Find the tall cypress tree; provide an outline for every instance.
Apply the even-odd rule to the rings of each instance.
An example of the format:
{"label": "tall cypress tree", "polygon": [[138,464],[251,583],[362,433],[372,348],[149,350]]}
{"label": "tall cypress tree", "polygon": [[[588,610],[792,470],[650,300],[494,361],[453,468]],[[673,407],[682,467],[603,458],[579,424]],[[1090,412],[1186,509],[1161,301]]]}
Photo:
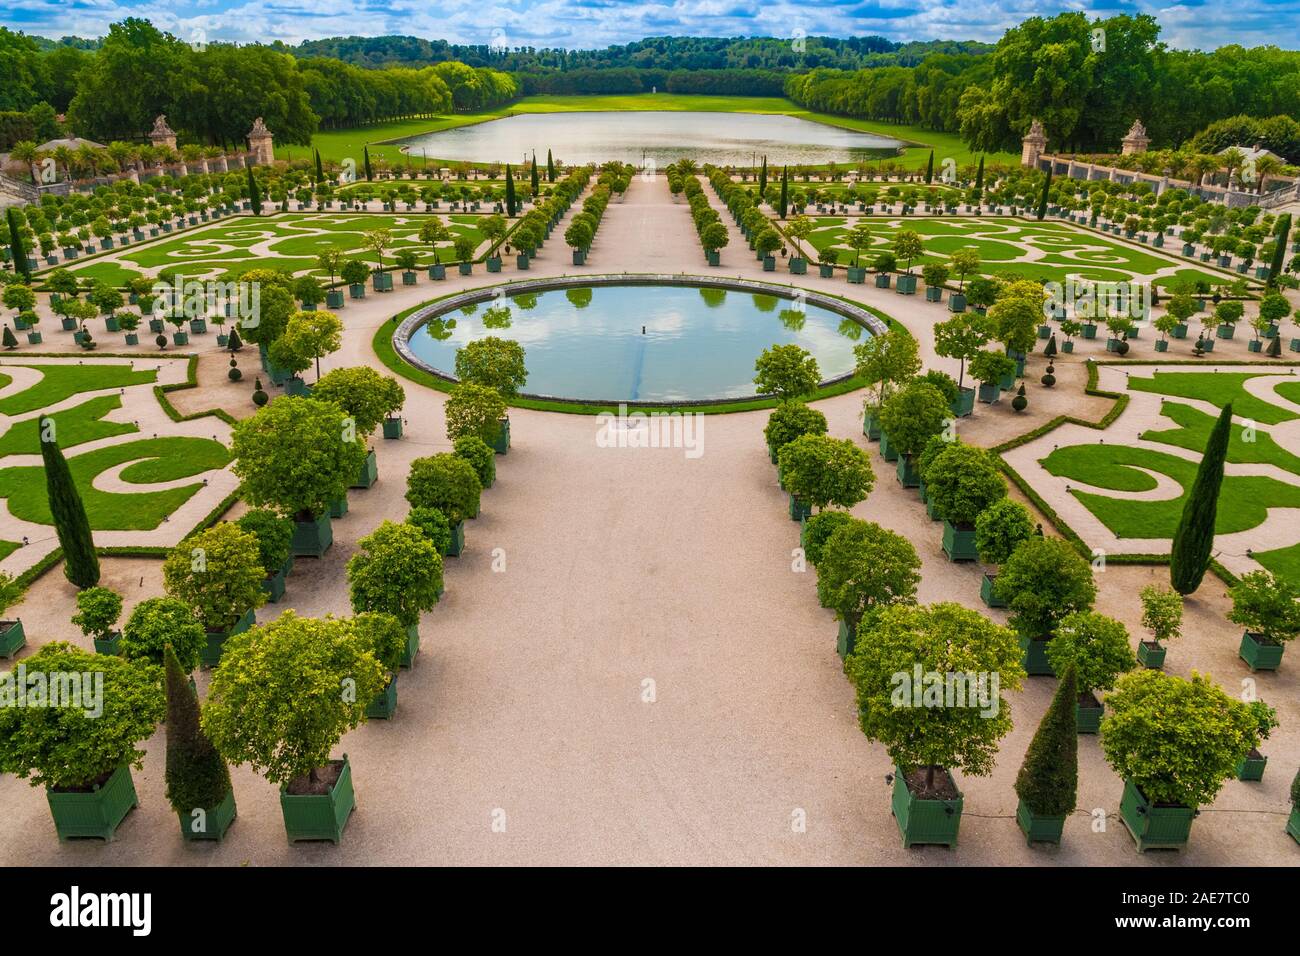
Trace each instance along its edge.
{"label": "tall cypress tree", "polygon": [[1197,590],[1209,565],[1213,543],[1219,495],[1224,473],[1224,465],[1230,434],[1232,407],[1230,402],[1223,409],[1211,433],[1194,481],[1172,541],[1170,567],[1172,588],[1186,596]]}
{"label": "tall cypress tree", "polygon": [[759,192],[760,198],[765,191],[767,182],[767,159],[765,155],[762,160],[761,168],[759,176]]}
{"label": "tall cypress tree", "polygon": [[368,146],[363,146],[363,156],[364,170],[367,181],[373,181],[373,176],[372,169],[368,152]]}
{"label": "tall cypress tree", "polygon": [[249,197],[251,209],[254,214],[260,216],[262,212],[262,206],[261,191],[251,166],[246,168],[247,172]]}
{"label": "tall cypress tree", "polygon": [[191,818],[194,810],[210,810],[220,804],[231,789],[228,767],[200,726],[200,710],[197,697],[170,644],[165,647],[164,657],[167,703],[167,736],[165,778],[167,798],[180,817]]}
{"label": "tall cypress tree", "polygon": [[1040,197],[1037,210],[1036,217],[1041,222],[1045,217],[1047,209],[1049,192],[1052,180],[1052,168],[1050,163]]}
{"label": "tall cypress tree", "polygon": [[1267,280],[1269,287],[1276,287],[1278,279],[1282,275],[1290,229],[1292,222],[1291,215],[1287,213],[1279,217],[1275,231],[1275,248]]}
{"label": "tall cypress tree", "polygon": [[982,201],[985,157],[981,154],[978,165],[975,184],[975,197],[977,202]]}
{"label": "tall cypress tree", "polygon": [[555,182],[555,168],[551,150],[548,148],[547,163],[547,181],[551,183]]}
{"label": "tall cypress tree", "polygon": [[1032,739],[1014,785],[1017,795],[1037,817],[1067,817],[1077,806],[1078,746],[1077,719],[1078,688],[1076,667],[1071,664],[1059,684],[1057,690]]}
{"label": "tall cypress tree", "polygon": [[318,186],[324,179],[321,157],[319,151],[319,150],[315,150],[315,182]]}
{"label": "tall cypress tree", "polygon": [[932,149],[929,153],[925,175],[925,183],[928,185],[932,183],[934,166],[934,152]]}
{"label": "tall cypress tree", "polygon": [[539,177],[536,154],[534,150],[531,164],[530,183],[534,200],[539,194]]}
{"label": "tall cypress tree", "polygon": [[786,219],[788,210],[788,166],[783,166],[780,191],[780,217],[782,220]]}
{"label": "tall cypress tree", "polygon": [[47,491],[49,506],[59,543],[64,555],[64,573],[68,580],[77,587],[83,589],[97,585],[100,577],[100,569],[94,546],[89,520],[65,459],[58,445],[54,420],[43,416],[38,423],[42,458],[47,477]]}
{"label": "tall cypress tree", "polygon": [[32,280],[27,253],[23,243],[15,207],[10,206],[6,211],[7,224],[10,235],[11,254],[16,271],[24,277],[24,281],[30,284]]}
{"label": "tall cypress tree", "polygon": [[511,166],[507,163],[505,177],[505,200],[507,215],[512,218],[516,215],[517,205],[516,195]]}

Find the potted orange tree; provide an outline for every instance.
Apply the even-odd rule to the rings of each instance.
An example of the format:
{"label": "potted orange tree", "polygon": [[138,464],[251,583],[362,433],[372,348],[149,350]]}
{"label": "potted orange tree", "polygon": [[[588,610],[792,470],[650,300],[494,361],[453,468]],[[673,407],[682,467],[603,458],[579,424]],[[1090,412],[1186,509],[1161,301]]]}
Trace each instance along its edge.
{"label": "potted orange tree", "polygon": [[[949,602],[926,605],[895,604],[863,620],[860,637],[845,669],[855,686],[860,727],[867,737],[884,745],[896,768],[892,778],[892,810],[905,847],[921,844],[957,845],[964,798],[953,772],[958,770],[981,777],[992,773],[998,741],[1012,729],[1010,711],[1000,692],[1019,688],[1024,677],[1014,633],[971,609]],[[944,706],[927,706],[925,702],[936,687],[943,693]],[[963,675],[964,685],[957,689],[951,675]]]}
{"label": "potted orange tree", "polygon": [[1121,622],[1092,611],[1078,611],[1067,615],[1058,622],[1054,637],[1047,643],[1046,652],[1053,673],[1062,674],[1071,666],[1075,668],[1078,682],[1077,725],[1079,733],[1092,734],[1098,732],[1105,707],[1096,695],[1096,691],[1112,689],[1120,675],[1136,667],[1136,659],[1129,645],[1129,634]]}
{"label": "potted orange tree", "polygon": [[938,454],[925,468],[926,494],[944,523],[942,542],[944,552],[951,561],[977,560],[979,556],[976,541],[975,520],[986,510],[1007,496],[1006,483],[989,453],[982,448],[953,442],[949,447]]}
{"label": "potted orange tree", "polygon": [[462,458],[449,452],[412,460],[408,476],[406,499],[413,509],[429,508],[441,512],[449,523],[452,542],[447,553],[459,556],[464,547],[464,520],[477,516],[482,488],[478,476],[471,464]]}
{"label": "potted orange tree", "polygon": [[1007,561],[1018,546],[1034,535],[1034,523],[1027,509],[1019,502],[1004,497],[979,513],[975,522],[975,545],[980,561],[995,567],[991,572],[987,570],[983,573],[980,594],[985,604],[990,607],[1005,607],[1007,603],[997,594],[996,585],[997,574],[996,567]]}
{"label": "potted orange tree", "polygon": [[261,561],[258,538],[235,523],[223,521],[187,538],[171,551],[163,563],[164,588],[169,595],[180,600],[192,609],[207,636],[200,663],[213,667],[220,662],[223,647],[230,636],[247,630],[255,622],[255,609],[266,603],[267,595],[263,588],[266,573]]}
{"label": "potted orange tree", "polygon": [[913,601],[919,581],[920,560],[913,545],[907,539],[872,522],[852,518],[833,527],[820,548],[819,559],[816,564],[818,597],[820,605],[834,611],[839,622],[837,645],[840,656],[845,657],[852,653],[866,617],[873,616],[886,606]]}
{"label": "potted orange tree", "polygon": [[1245,628],[1238,655],[1248,664],[1252,673],[1258,670],[1278,670],[1286,644],[1300,633],[1300,589],[1287,580],[1262,570],[1243,575],[1229,590],[1233,605],[1227,619]]}
{"label": "potted orange tree", "polygon": [[215,672],[201,717],[201,726],[220,754],[235,765],[248,764],[280,788],[280,801],[288,840],[329,840],[337,845],[356,802],[349,757],[331,758],[331,752],[343,735],[364,721],[367,707],[385,687],[384,665],[374,656],[372,644],[350,620],[303,618],[288,610],[277,619],[235,636],[228,644],[220,667]]}
{"label": "potted orange tree", "polygon": [[419,623],[421,614],[437,605],[443,591],[443,564],[441,556],[431,540],[418,528],[408,523],[397,523],[385,520],[369,535],[358,540],[358,550],[349,561],[347,568],[351,604],[355,613],[370,612],[390,615],[399,621],[407,635],[400,665],[411,667],[419,648]]}
{"label": "potted orange tree", "polygon": [[77,612],[71,620],[93,643],[96,653],[114,655],[119,654],[121,633],[114,628],[121,614],[123,605],[121,596],[107,587],[95,586],[78,591],[76,599]]}
{"label": "potted orange tree", "polygon": [[58,839],[94,837],[110,842],[119,824],[138,803],[130,768],[141,769],[145,753],[138,744],[152,735],[165,710],[160,669],[111,656],[93,655],[64,642],[50,642],[23,662],[28,687],[39,680],[46,686],[67,686],[68,677],[94,676],[95,688],[83,688],[81,706],[39,707],[0,707],[0,770],[45,788]]}
{"label": "potted orange tree", "polygon": [[1029,675],[1050,675],[1054,673],[1045,650],[1061,619],[1072,612],[1090,610],[1096,598],[1096,587],[1090,565],[1063,539],[1034,536],[1017,547],[999,570],[997,590],[1012,612],[1010,623],[1017,631],[1024,656],[1024,668]]}
{"label": "potted orange tree", "polygon": [[1171,589],[1152,584],[1143,588],[1140,595],[1142,606],[1142,625],[1152,633],[1152,639],[1139,641],[1137,652],[1137,661],[1146,668],[1162,669],[1167,649],[1160,642],[1180,637],[1184,605],[1181,595]]}

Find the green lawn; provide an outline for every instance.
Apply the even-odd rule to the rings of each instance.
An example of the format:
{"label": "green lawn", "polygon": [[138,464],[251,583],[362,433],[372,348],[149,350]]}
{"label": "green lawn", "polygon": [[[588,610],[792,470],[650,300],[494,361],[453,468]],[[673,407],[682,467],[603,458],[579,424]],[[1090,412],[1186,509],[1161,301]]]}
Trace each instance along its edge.
{"label": "green lawn", "polygon": [[[56,427],[56,439],[60,447],[65,450],[97,439],[138,431],[137,427],[129,422],[121,423],[101,420],[107,413],[121,407],[121,397],[116,394],[98,397],[80,405],[51,415]],[[0,456],[19,454],[40,454],[39,417],[33,417],[14,423],[0,438]]]}
{"label": "green lawn", "polygon": [[1261,565],[1278,576],[1300,585],[1300,543],[1288,547],[1265,552],[1253,552],[1252,557]]}
{"label": "green lawn", "polygon": [[52,406],[76,393],[152,383],[156,381],[157,370],[134,370],[125,364],[117,365],[96,364],[88,365],[45,365],[24,362],[23,365],[40,370],[43,377],[34,386],[0,401],[0,414],[13,416]]}
{"label": "green lawn", "polygon": [[[134,462],[120,472],[123,481],[144,484],[180,479],[225,466],[230,460],[229,451],[218,441],[189,437],[165,437],[123,443],[68,458],[69,467],[94,530],[152,530],[203,486],[200,482],[161,491],[120,494],[100,491],[92,486],[93,479],[104,471],[127,462]],[[18,519],[46,525],[51,524],[44,467],[38,466],[19,466],[0,469],[0,498],[6,498],[10,512]]]}
{"label": "green lawn", "polygon": [[[376,144],[523,113],[549,113],[583,111],[685,111],[740,112],[787,115],[838,127],[888,136],[916,144],[907,150],[901,162],[912,169],[925,167],[931,148],[935,153],[937,167],[948,156],[961,165],[974,162],[979,158],[957,136],[918,128],[811,112],[782,97],[705,96],[657,93],[653,94],[555,96],[551,95],[530,96],[496,110],[388,123],[315,134],[312,145],[327,160],[340,161],[351,156],[360,166],[363,147],[368,146],[372,157],[381,155],[393,162],[405,161],[397,147]],[[308,147],[277,147],[277,159],[310,156]],[[989,153],[985,162],[1017,163],[1018,157],[1010,153]]]}
{"label": "green lawn", "polygon": [[[1052,475],[1106,489],[1135,492],[1157,488],[1157,480],[1137,469],[1144,468],[1166,475],[1181,484],[1183,493],[1175,499],[1155,501],[1125,500],[1073,489],[1072,493],[1108,528],[1119,537],[1147,539],[1172,538],[1197,469],[1197,463],[1151,450],[1111,444],[1093,444],[1058,447],[1040,462]],[[1300,507],[1300,488],[1267,477],[1225,475],[1218,504],[1215,534],[1236,533],[1254,528],[1265,522],[1268,507]]]}
{"label": "green lawn", "polygon": [[1157,371],[1149,378],[1131,375],[1128,380],[1128,389],[1204,401],[1222,409],[1227,403],[1232,402],[1234,417],[1253,420],[1265,424],[1276,424],[1296,418],[1296,414],[1259,399],[1245,391],[1243,382],[1266,373],[1234,372],[1171,372]]}
{"label": "green lawn", "polygon": [[[1181,427],[1172,429],[1150,430],[1142,434],[1141,438],[1200,452],[1205,448],[1216,418],[1181,402],[1164,401],[1160,412]],[[1300,457],[1291,453],[1282,447],[1263,429],[1255,429],[1249,442],[1244,440],[1245,426],[1233,423],[1231,427],[1226,460],[1231,463],[1259,463],[1275,465],[1300,476]]]}

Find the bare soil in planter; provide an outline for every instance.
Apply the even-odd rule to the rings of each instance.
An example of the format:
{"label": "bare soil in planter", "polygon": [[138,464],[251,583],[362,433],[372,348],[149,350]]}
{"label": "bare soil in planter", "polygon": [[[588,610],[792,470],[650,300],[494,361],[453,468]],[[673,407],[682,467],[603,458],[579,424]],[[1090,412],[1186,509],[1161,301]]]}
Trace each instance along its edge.
{"label": "bare soil in planter", "polygon": [[1259,760],[1263,759],[1262,753],[1256,748],[1252,748],[1247,755],[1247,759],[1254,760]]}
{"label": "bare soil in planter", "polygon": [[959,798],[960,794],[949,772],[941,767],[935,767],[933,786],[927,786],[927,780],[930,768],[924,766],[905,773],[904,778],[909,790],[913,797],[924,800],[954,800]]}
{"label": "bare soil in planter", "polygon": [[1158,650],[1160,646],[1155,640],[1142,640],[1140,644],[1152,651]]}
{"label": "bare soil in planter", "polygon": [[326,795],[332,791],[342,773],[344,761],[332,761],[323,767],[317,768],[314,772],[314,780],[312,775],[301,776],[291,781],[286,788],[286,792],[290,795]]}
{"label": "bare soil in planter", "polygon": [[50,788],[57,793],[91,793],[98,787],[102,787],[112,776],[117,769],[115,768],[102,774],[97,777],[78,785],[68,786],[61,786]]}
{"label": "bare soil in planter", "polygon": [[1097,709],[1102,706],[1101,702],[1097,699],[1094,693],[1089,690],[1079,694],[1077,700],[1077,704],[1080,708],[1087,709]]}

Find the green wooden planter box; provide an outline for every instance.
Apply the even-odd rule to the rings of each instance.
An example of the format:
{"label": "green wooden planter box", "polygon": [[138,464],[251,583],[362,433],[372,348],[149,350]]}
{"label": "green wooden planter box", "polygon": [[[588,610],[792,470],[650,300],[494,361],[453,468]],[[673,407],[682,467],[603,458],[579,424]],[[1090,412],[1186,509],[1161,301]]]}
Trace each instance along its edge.
{"label": "green wooden planter box", "polygon": [[402,273],[402,284],[405,286],[415,286],[418,282],[418,273],[414,271],[404,270]]}
{"label": "green wooden planter box", "polygon": [[1046,647],[1049,641],[1047,638],[1031,639],[1019,634],[1018,639],[1022,654],[1022,665],[1029,676],[1056,676],[1046,654]]}
{"label": "green wooden planter box", "polygon": [[385,418],[382,424],[383,432],[384,439],[400,439],[403,434],[403,419],[399,416]]}
{"label": "green wooden planter box", "polygon": [[311,521],[295,521],[293,537],[291,541],[291,552],[293,556],[321,557],[329,550],[333,542],[331,518],[327,513]]}
{"label": "green wooden planter box", "polygon": [[833,278],[834,274],[834,266],[830,264],[819,264],[819,276],[822,278]]}
{"label": "green wooden planter box", "polygon": [[472,274],[472,262],[462,262],[458,264],[458,271],[460,275],[467,276]]}
{"label": "green wooden planter box", "polygon": [[720,254],[717,250],[706,252],[706,260],[709,266],[720,266]]}
{"label": "green wooden planter box", "polygon": [[0,656],[9,659],[26,644],[25,631],[21,620],[13,621],[0,621]]}
{"label": "green wooden planter box", "polygon": [[1095,707],[1076,704],[1077,733],[1082,734],[1098,734],[1105,707],[1101,705]]}
{"label": "green wooden planter box", "polygon": [[837,653],[842,660],[855,650],[858,621],[847,621],[841,618],[838,622],[837,647]]}
{"label": "green wooden planter box", "polygon": [[1259,670],[1276,671],[1280,666],[1285,645],[1278,643],[1263,643],[1259,635],[1249,632],[1244,632],[1239,651],[1239,655],[1248,665],[1252,673]]}
{"label": "green wooden planter box", "polygon": [[326,292],[326,306],[330,309],[336,309],[343,308],[345,300],[342,290],[330,290]]}
{"label": "green wooden planter box", "polygon": [[301,397],[309,397],[311,393],[311,389],[303,379],[297,376],[291,376],[285,383],[285,391],[287,395]]}
{"label": "green wooden planter box", "polygon": [[1248,351],[1254,353],[1258,353],[1261,351],[1262,341],[1253,339],[1248,342]]}
{"label": "green wooden planter box", "polygon": [[981,597],[986,606],[993,608],[1005,608],[1008,604],[995,594],[994,587],[994,583],[996,575],[991,575],[986,573],[982,576],[980,592]]}
{"label": "green wooden planter box", "polygon": [[349,297],[353,299],[363,299],[365,296],[365,288],[363,284],[356,283],[358,284],[350,284],[348,287]]}
{"label": "green wooden planter box", "polygon": [[915,295],[917,284],[917,279],[916,275],[900,274],[896,284],[896,293],[906,295]]}
{"label": "green wooden planter box", "polygon": [[1236,768],[1236,775],[1239,780],[1249,782],[1261,781],[1267,764],[1267,756],[1260,755],[1255,751],[1237,763]]}
{"label": "green wooden planter box", "polygon": [[789,500],[788,512],[791,519],[795,521],[802,521],[811,516],[811,506],[791,494],[788,496]]}
{"label": "green wooden planter box", "polygon": [[376,452],[371,448],[365,457],[361,471],[357,479],[350,487],[360,489],[368,489],[378,480]]}
{"label": "green wooden planter box", "polygon": [[1176,806],[1156,806],[1151,804],[1132,781],[1126,780],[1120,807],[1121,818],[1135,840],[1140,852],[1155,848],[1181,849],[1188,842],[1193,821],[1198,812],[1194,807]]}
{"label": "green wooden planter box", "polygon": [[966,308],[966,297],[961,293],[954,293],[949,296],[948,305],[949,311],[955,313],[963,313]]}
{"label": "green wooden planter box", "polygon": [[205,667],[215,667],[220,663],[226,642],[230,637],[248,630],[255,622],[255,611],[249,608],[232,627],[226,630],[217,632],[207,632],[205,645],[200,654],[200,664]]}
{"label": "green wooden planter box", "polygon": [[796,275],[804,275],[807,271],[807,260],[800,257],[791,257],[788,264],[789,272]]}
{"label": "green wooden planter box", "polygon": [[372,286],[375,292],[391,292],[393,289],[393,281],[392,274],[388,272],[375,272],[372,276]]}
{"label": "green wooden planter box", "polygon": [[420,645],[419,623],[405,626],[407,640],[400,666],[407,669],[412,668],[419,651]]}
{"label": "green wooden planter box", "polygon": [[978,554],[975,543],[975,531],[973,527],[967,528],[958,528],[949,521],[944,519],[942,546],[950,561],[973,561],[978,559]]}
{"label": "green wooden planter box", "polygon": [[366,707],[366,718],[371,719],[389,720],[394,716],[397,708],[397,678],[395,674],[390,680],[383,691]]}
{"label": "green wooden planter box", "polygon": [[205,334],[207,331],[207,324],[205,319],[199,318],[189,320],[189,326],[191,334]]}
{"label": "green wooden planter box", "polygon": [[1147,641],[1139,641],[1137,653],[1137,660],[1144,667],[1150,669],[1162,669],[1167,649],[1162,645]]}
{"label": "green wooden planter box", "polygon": [[280,799],[287,837],[290,843],[305,840],[328,840],[338,845],[351,812],[356,808],[349,760],[344,754],[342,771],[330,793],[318,795],[291,795],[281,790]]}
{"label": "green wooden planter box", "polygon": [[895,769],[891,805],[891,809],[899,828],[905,849],[920,844],[937,844],[955,847],[957,843],[960,820],[965,797],[961,796],[954,800],[924,800],[914,797],[908,789],[901,770]]}
{"label": "green wooden planter box", "polygon": [[1017,824],[1025,835],[1028,845],[1038,842],[1060,844],[1066,816],[1038,816],[1021,799],[1018,804],[1016,815]]}
{"label": "green wooden planter box", "polygon": [[991,404],[995,402],[999,399],[1001,391],[998,383],[994,382],[980,383],[977,392],[979,401],[986,404]]}
{"label": "green wooden planter box", "polygon": [[847,281],[852,284],[864,284],[867,269],[858,267],[848,267],[846,271],[847,277]]}
{"label": "green wooden planter box", "polygon": [[914,488],[919,487],[920,480],[914,457],[910,456],[899,456],[896,471],[896,476],[901,485],[905,488]]}
{"label": "green wooden planter box", "polygon": [[927,302],[940,302],[942,298],[943,287],[934,286],[936,287],[927,287],[925,291],[925,297]]}
{"label": "green wooden planter box", "polygon": [[80,838],[97,838],[111,843],[118,825],[139,802],[128,765],[116,769],[106,781],[89,792],[65,792],[47,788],[46,793],[59,841]]}
{"label": "green wooden planter box", "polygon": [[950,404],[950,409],[955,416],[960,417],[966,417],[972,414],[976,395],[975,390],[964,386],[959,389],[959,395]]}
{"label": "green wooden planter box", "polygon": [[530,267],[530,256],[526,254],[520,254],[516,256],[516,267],[520,270],[528,270]]}
{"label": "green wooden planter box", "polygon": [[875,277],[874,284],[876,288],[886,289],[890,287],[891,277],[889,273],[877,273]]}
{"label": "green wooden planter box", "polygon": [[499,420],[500,426],[493,447],[496,454],[503,455],[507,454],[511,444],[510,425],[509,417],[506,417]]}
{"label": "green wooden planter box", "polygon": [[880,452],[884,460],[891,463],[897,460],[898,454],[896,450],[891,445],[887,434],[882,430],[880,436]]}
{"label": "green wooden planter box", "polygon": [[576,266],[585,265],[585,252],[580,249],[572,249],[572,264]]}
{"label": "green wooden planter box", "polygon": [[445,556],[458,556],[463,552],[465,545],[465,539],[464,520],[452,526],[451,531],[451,540]]}
{"label": "green wooden planter box", "polygon": [[283,567],[263,580],[262,587],[268,598],[269,603],[277,603],[283,596],[286,590],[287,577],[294,565],[294,558],[291,553]]}
{"label": "green wooden planter box", "polygon": [[1229,340],[1233,339],[1235,332],[1235,324],[1224,323],[1219,325],[1216,330],[1216,335],[1218,339]]}
{"label": "green wooden planter box", "polygon": [[427,271],[428,276],[431,280],[438,281],[445,280],[446,274],[446,269],[444,265],[440,264],[436,264],[429,267]]}
{"label": "green wooden planter box", "polygon": [[333,519],[342,518],[348,513],[349,505],[346,493],[342,497],[329,503],[328,510],[329,517]]}
{"label": "green wooden planter box", "polygon": [[115,315],[105,317],[106,332],[116,332],[120,331],[120,325],[119,321]]}
{"label": "green wooden planter box", "polygon": [[184,346],[189,344],[189,334],[183,331],[177,331],[172,334],[173,343],[177,346]]}
{"label": "green wooden planter box", "polygon": [[1085,323],[1082,328],[1082,337],[1087,340],[1092,340],[1096,338],[1098,328],[1095,324],[1089,323]]}
{"label": "green wooden planter box", "polygon": [[935,501],[926,497],[925,504],[926,513],[932,521],[937,521],[942,520],[942,515],[938,512],[938,507]]}
{"label": "green wooden planter box", "polygon": [[776,267],[776,261],[774,256],[766,256],[762,258],[762,271],[769,272],[774,272]]}
{"label": "green wooden planter box", "polygon": [[110,631],[104,638],[93,638],[93,645],[96,653],[109,656],[120,656],[121,635],[121,631]]}
{"label": "green wooden planter box", "polygon": [[237,811],[233,789],[227,792],[223,800],[214,807],[204,809],[199,813],[177,813],[183,838],[186,842],[206,840],[221,842],[237,815]]}
{"label": "green wooden planter box", "polygon": [[872,412],[865,412],[863,422],[863,434],[871,441],[875,441],[880,439],[882,434],[878,417]]}

